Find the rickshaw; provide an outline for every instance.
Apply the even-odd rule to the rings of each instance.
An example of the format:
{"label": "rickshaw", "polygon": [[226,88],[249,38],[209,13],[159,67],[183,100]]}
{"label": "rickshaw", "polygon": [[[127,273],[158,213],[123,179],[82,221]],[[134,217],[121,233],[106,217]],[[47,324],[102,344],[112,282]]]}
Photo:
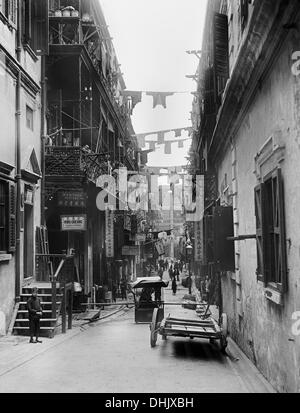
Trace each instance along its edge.
{"label": "rickshaw", "polygon": [[162,280],[159,276],[152,277],[143,277],[137,278],[137,280],[131,283],[131,287],[134,298],[135,306],[135,323],[151,323],[154,309],[158,310],[157,311],[157,318],[160,322],[164,317],[163,289],[168,286],[169,282]]}

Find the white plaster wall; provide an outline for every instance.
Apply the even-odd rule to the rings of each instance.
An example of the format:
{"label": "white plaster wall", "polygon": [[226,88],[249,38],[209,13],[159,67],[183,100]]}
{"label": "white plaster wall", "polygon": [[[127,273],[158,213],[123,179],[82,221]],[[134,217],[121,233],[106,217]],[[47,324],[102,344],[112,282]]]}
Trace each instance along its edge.
{"label": "white plaster wall", "polygon": [[[281,133],[286,146],[285,159],[282,165],[285,193],[286,228],[287,238],[291,240],[291,247],[287,249],[289,274],[288,276],[289,290],[285,297],[285,306],[280,309],[264,297],[264,287],[256,281],[257,256],[255,240],[240,241],[241,257],[240,261],[244,317],[237,323],[235,323],[233,285],[229,276],[223,279],[224,306],[230,314],[233,333],[237,341],[258,366],[263,373],[279,391],[287,391],[296,392],[300,391],[300,337],[293,336],[291,331],[293,311],[300,311],[300,216],[299,212],[300,198],[300,92],[300,79],[291,74],[291,56],[293,51],[297,49],[300,41],[292,36],[283,46],[279,56],[267,78],[262,81],[262,88],[257,94],[234,140],[236,145],[238,178],[239,234],[255,234],[254,188],[258,183],[254,172],[254,158],[259,149],[272,134]],[[231,174],[230,160],[231,154],[228,149],[218,169],[219,174],[218,178],[221,183],[225,173]]]}

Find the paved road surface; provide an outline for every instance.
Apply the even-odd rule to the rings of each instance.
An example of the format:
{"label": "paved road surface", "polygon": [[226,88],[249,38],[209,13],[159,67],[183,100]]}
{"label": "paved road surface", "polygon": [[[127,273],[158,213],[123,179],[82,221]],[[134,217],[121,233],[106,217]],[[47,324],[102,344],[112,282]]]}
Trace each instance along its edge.
{"label": "paved road surface", "polygon": [[[154,393],[158,392],[185,393],[193,392],[198,393],[216,392],[231,393],[250,392],[252,387],[248,386],[248,372],[239,371],[236,363],[229,357],[222,355],[217,347],[211,346],[207,341],[170,338],[166,341],[162,341],[160,335],[156,348],[151,349],[149,341],[149,325],[135,324],[133,309],[112,320],[93,324],[84,331],[59,345],[50,349],[17,368],[0,377],[0,392],[44,392],[51,393],[70,392],[83,393],[87,392],[104,393],[122,392],[127,393]],[[174,298],[169,286],[165,294],[165,300],[179,300],[187,290],[181,288]],[[257,391],[266,391],[258,379],[255,384]]]}

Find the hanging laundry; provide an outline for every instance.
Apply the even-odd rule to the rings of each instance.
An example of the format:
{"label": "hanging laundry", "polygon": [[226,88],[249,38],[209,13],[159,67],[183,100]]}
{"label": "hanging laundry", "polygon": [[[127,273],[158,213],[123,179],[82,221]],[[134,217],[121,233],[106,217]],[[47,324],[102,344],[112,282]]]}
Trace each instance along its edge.
{"label": "hanging laundry", "polygon": [[164,144],[164,134],[165,136],[164,132],[158,132],[157,136],[158,138],[157,144],[159,145]]}
{"label": "hanging laundry", "polygon": [[140,135],[136,135],[139,147],[142,148],[146,147],[145,146],[145,135],[143,134],[138,134]]}
{"label": "hanging laundry", "polygon": [[146,92],[146,95],[154,97],[153,98],[153,108],[154,108],[159,105],[162,105],[165,109],[166,107],[166,97],[174,95],[174,93],[170,92]]}
{"label": "hanging laundry", "polygon": [[182,129],[176,129],[174,130],[175,134],[175,137],[181,137]]}
{"label": "hanging laundry", "polygon": [[153,141],[148,141],[149,145],[149,149],[151,150],[155,150],[155,142]]}
{"label": "hanging laundry", "polygon": [[171,142],[165,142],[165,148],[164,153],[166,154],[170,154],[172,153],[171,146]]}
{"label": "hanging laundry", "polygon": [[134,109],[136,105],[142,101],[142,92],[138,91],[129,91],[125,90],[121,92],[123,96],[130,98],[131,98],[132,105],[132,109]]}
{"label": "hanging laundry", "polygon": [[178,148],[183,148],[184,146],[184,141],[182,140],[183,141],[178,141]]}
{"label": "hanging laundry", "polygon": [[184,129],[186,131],[187,131],[189,136],[191,136],[193,131],[193,128],[189,127]]}

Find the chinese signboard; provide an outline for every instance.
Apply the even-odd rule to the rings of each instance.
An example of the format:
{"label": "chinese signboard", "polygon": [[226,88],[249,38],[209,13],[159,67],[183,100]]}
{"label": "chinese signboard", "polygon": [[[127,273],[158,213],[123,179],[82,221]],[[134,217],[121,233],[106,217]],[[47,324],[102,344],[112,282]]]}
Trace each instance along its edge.
{"label": "chinese signboard", "polygon": [[62,191],[58,193],[58,206],[71,207],[86,207],[86,195],[84,192],[76,191]]}
{"label": "chinese signboard", "polygon": [[105,230],[106,250],[106,258],[110,258],[114,257],[114,213],[108,209],[105,212]]}
{"label": "chinese signboard", "polygon": [[160,241],[155,244],[158,254],[161,255],[165,254],[165,251],[164,246],[162,241]]}
{"label": "chinese signboard", "polygon": [[202,262],[204,257],[203,256],[203,220],[195,222],[194,226],[195,230],[194,229],[195,239],[195,243],[194,247],[195,255],[195,262]]}
{"label": "chinese signboard", "polygon": [[135,241],[140,242],[145,242],[146,240],[146,235],[144,234],[136,234],[135,237]]}
{"label": "chinese signboard", "polygon": [[123,246],[122,249],[122,255],[134,256],[138,256],[139,254],[139,246]]}
{"label": "chinese signboard", "polygon": [[61,216],[61,230],[64,231],[86,231],[87,227],[87,218],[86,214],[81,214],[83,215],[65,215]]}

